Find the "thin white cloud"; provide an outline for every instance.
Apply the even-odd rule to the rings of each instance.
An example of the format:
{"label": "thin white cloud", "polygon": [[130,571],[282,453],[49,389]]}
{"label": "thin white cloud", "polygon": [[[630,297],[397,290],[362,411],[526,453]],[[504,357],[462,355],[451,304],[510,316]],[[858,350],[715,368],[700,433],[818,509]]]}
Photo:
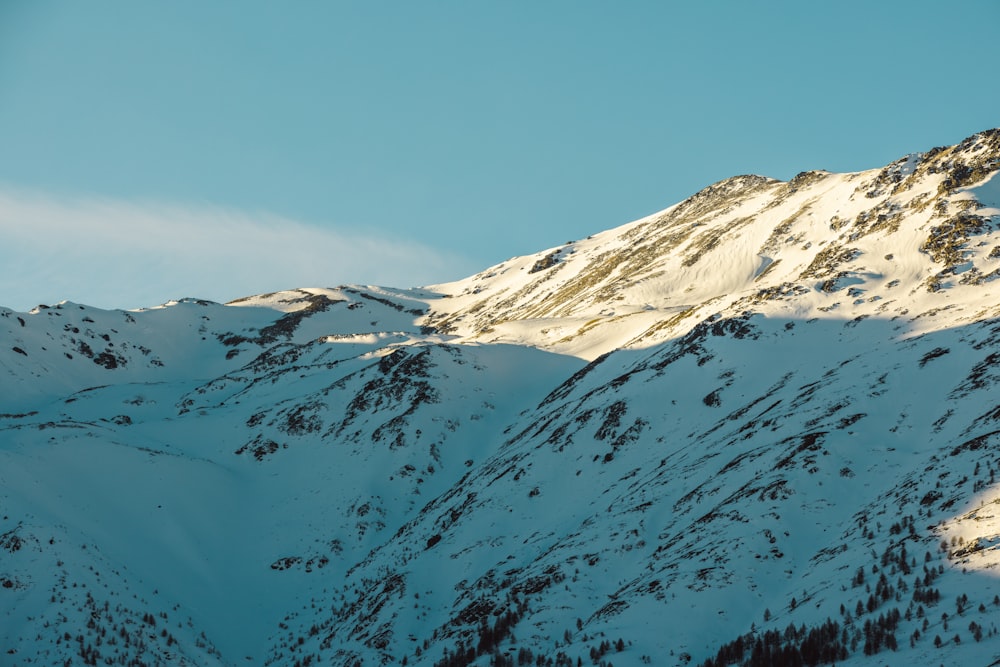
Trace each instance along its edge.
{"label": "thin white cloud", "polygon": [[376,284],[405,287],[458,279],[474,270],[469,261],[418,243],[370,234],[327,229],[266,213],[249,213],[211,206],[191,206],[94,198],[64,198],[6,188],[0,190],[0,305],[19,310],[66,300],[107,308],[132,308],[156,305],[173,298],[194,297],[224,301],[252,294],[296,287],[333,286],[344,283]]}

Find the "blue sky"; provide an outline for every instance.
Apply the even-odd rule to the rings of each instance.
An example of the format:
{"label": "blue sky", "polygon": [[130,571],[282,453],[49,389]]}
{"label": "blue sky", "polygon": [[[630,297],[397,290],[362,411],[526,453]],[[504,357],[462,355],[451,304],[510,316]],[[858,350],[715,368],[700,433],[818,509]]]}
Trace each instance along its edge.
{"label": "blue sky", "polygon": [[996,0],[841,2],[352,2],[170,2],[2,0],[0,4],[0,304],[20,310],[66,298],[104,307],[138,307],[185,296],[227,300],[255,292],[353,282],[409,286],[456,279],[517,254],[527,254],[630,221],[675,203],[714,181],[744,172],[786,178],[813,167],[843,172],[877,167],[907,153],[956,142],[977,131],[1000,125]]}

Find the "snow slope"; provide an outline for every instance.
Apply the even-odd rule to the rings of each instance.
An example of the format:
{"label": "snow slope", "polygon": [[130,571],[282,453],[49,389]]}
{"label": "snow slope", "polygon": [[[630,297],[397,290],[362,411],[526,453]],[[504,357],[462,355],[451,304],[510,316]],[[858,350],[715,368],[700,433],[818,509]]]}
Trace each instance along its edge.
{"label": "snow slope", "polygon": [[355,286],[275,292],[224,305],[189,299],[142,311],[106,311],[70,303],[0,315],[0,664],[179,664],[196,665],[515,664],[783,664],[797,654],[811,664],[989,664],[1000,658],[997,491],[1000,408],[994,390],[1000,353],[1000,178],[1000,130],[858,174],[804,172],[787,183],[756,176],[729,178],[655,215],[536,255],[512,259],[461,281],[414,290]]}

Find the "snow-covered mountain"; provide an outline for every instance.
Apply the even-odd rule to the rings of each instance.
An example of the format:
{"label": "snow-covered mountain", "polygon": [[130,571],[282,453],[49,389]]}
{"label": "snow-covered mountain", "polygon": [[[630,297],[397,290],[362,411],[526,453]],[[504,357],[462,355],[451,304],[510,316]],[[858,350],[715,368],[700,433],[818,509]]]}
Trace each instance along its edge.
{"label": "snow-covered mountain", "polygon": [[0,665],[250,665],[657,664],[998,664],[1000,603],[1000,392],[1000,129],[863,173],[803,172],[787,183],[757,176],[732,177],[646,219],[499,265],[459,282],[407,290],[356,286],[276,292],[222,305],[190,298],[141,311],[105,311],[67,302],[23,313],[0,311]]}

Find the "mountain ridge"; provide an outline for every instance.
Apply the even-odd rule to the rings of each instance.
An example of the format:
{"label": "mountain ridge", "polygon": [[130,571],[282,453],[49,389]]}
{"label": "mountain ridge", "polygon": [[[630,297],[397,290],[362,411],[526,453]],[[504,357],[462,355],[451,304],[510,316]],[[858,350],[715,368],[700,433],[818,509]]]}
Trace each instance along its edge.
{"label": "mountain ridge", "polygon": [[460,281],[408,290],[366,286],[290,290],[219,304],[188,298],[143,311],[104,311],[69,302],[23,314],[0,308],[4,398],[0,408],[0,475],[4,506],[0,530],[4,665],[113,660],[137,664],[502,664],[539,659],[556,664],[782,664],[793,655],[845,665],[897,658],[913,663],[995,660],[1000,652],[994,618],[1000,492],[993,487],[1000,436],[993,387],[1000,342],[1000,178],[1000,130],[993,130],[858,174],[805,171],[787,182],[750,175],[725,179],[658,213],[590,237],[499,264]]}

